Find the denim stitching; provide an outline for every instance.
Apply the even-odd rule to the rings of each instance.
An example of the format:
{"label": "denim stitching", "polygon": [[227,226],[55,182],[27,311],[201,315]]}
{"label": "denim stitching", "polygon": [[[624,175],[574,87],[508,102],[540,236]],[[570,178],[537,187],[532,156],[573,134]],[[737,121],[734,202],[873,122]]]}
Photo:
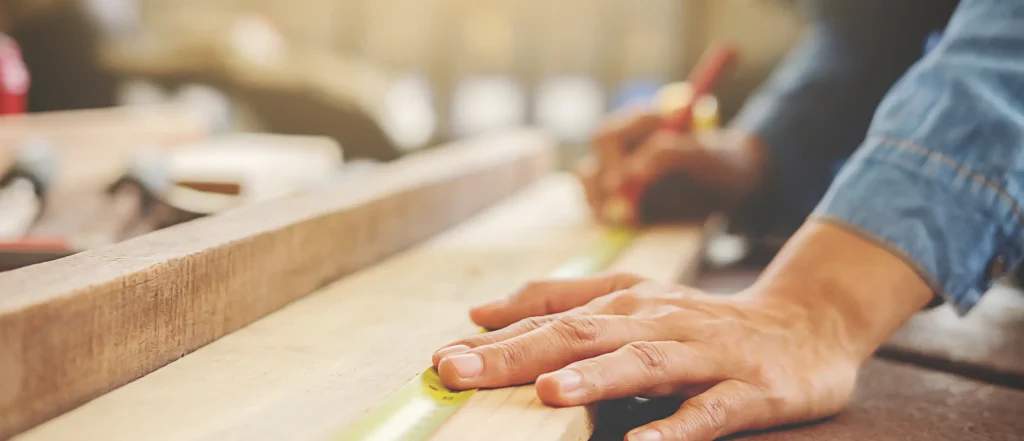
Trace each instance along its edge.
{"label": "denim stitching", "polygon": [[960,299],[950,295],[940,281],[908,251],[884,237],[873,232],[859,225],[830,214],[818,213],[812,213],[808,218],[836,226],[867,241],[872,242],[898,258],[913,269],[925,282],[936,295],[950,303],[956,305],[958,313],[964,314],[969,308],[964,304],[968,303],[968,299]]}
{"label": "denim stitching", "polygon": [[988,179],[984,176],[957,162],[951,158],[943,154],[927,148],[911,141],[881,136],[872,136],[867,141],[877,141],[890,144],[900,148],[908,149],[938,160],[952,169],[957,173],[987,187],[996,192],[998,196],[1009,204],[1019,219],[1024,223],[1024,210],[1012,197],[996,184]]}

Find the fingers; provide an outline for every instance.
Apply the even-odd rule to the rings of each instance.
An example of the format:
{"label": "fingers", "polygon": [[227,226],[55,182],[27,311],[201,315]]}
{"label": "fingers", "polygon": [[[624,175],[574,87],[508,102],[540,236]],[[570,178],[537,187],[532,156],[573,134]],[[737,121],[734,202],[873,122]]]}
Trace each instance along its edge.
{"label": "fingers", "polygon": [[591,145],[599,162],[600,169],[599,174],[602,187],[610,191],[616,191],[621,183],[621,175],[620,170],[623,165],[623,160],[636,143],[643,139],[659,128],[662,123],[662,119],[657,113],[644,111],[617,115],[608,120],[596,133]]}
{"label": "fingers", "polygon": [[530,283],[510,297],[473,308],[470,312],[470,317],[474,323],[488,329],[500,329],[526,318],[560,313],[585,304],[598,297],[631,287],[644,280],[636,275],[618,273],[593,277],[568,280],[539,281]]}
{"label": "fingers", "polygon": [[544,316],[527,318],[507,327],[498,330],[476,335],[459,340],[453,342],[440,349],[433,354],[433,364],[436,369],[442,358],[448,355],[452,355],[467,351],[473,348],[506,340],[540,328],[554,320],[561,315],[556,314]]}
{"label": "fingers", "polygon": [[604,197],[604,193],[601,191],[598,174],[598,166],[596,160],[593,156],[588,156],[583,159],[577,165],[575,172],[583,188],[585,196],[592,214],[596,218],[600,218]]}
{"label": "fingers", "polygon": [[656,421],[631,431],[626,437],[626,441],[712,441],[720,437],[757,428],[765,421],[768,406],[764,405],[759,389],[749,384],[736,380],[726,380],[714,386],[703,393],[685,401],[678,412],[665,419]]}
{"label": "fingers", "polygon": [[627,178],[640,183],[650,183],[671,172],[679,170],[688,172],[705,169],[715,165],[711,163],[713,159],[703,147],[692,137],[664,131],[659,131],[646,139],[629,158],[624,168],[624,173]]}
{"label": "fingers", "polygon": [[633,341],[654,339],[658,337],[659,329],[653,322],[634,319],[622,316],[567,315],[559,318],[535,330],[507,340],[481,346],[453,355],[444,355],[438,365],[438,371],[443,382],[450,387],[461,389],[487,387],[501,387],[532,382],[541,374],[553,371],[574,362],[612,352]]}
{"label": "fingers", "polygon": [[611,353],[571,364],[557,371],[539,377],[536,384],[538,397],[547,404],[557,406],[572,406],[607,400],[643,395],[655,397],[673,394],[686,385],[701,384],[721,380],[722,363],[716,354],[700,353],[685,343],[674,341],[634,342]]}

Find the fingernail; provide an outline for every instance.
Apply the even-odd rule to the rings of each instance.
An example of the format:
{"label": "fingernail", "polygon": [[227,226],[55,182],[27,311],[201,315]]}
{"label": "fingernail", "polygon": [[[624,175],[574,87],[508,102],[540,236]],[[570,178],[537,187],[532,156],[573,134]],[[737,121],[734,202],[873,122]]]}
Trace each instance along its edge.
{"label": "fingernail", "polygon": [[445,358],[451,363],[459,377],[463,379],[469,379],[475,377],[481,373],[483,369],[483,362],[482,357],[478,354],[469,353],[471,354],[465,354],[450,356]]}
{"label": "fingernail", "polygon": [[570,393],[580,388],[582,381],[582,376],[578,372],[570,370],[563,371],[559,371],[551,374],[551,378],[558,384],[558,389],[559,393],[564,394]]}
{"label": "fingernail", "polygon": [[456,345],[444,348],[436,352],[435,356],[437,360],[440,360],[447,356],[452,355],[458,354],[470,350],[471,348],[465,345]]}
{"label": "fingernail", "polygon": [[663,438],[660,432],[650,429],[643,429],[645,430],[640,430],[629,435],[628,441],[661,441]]}

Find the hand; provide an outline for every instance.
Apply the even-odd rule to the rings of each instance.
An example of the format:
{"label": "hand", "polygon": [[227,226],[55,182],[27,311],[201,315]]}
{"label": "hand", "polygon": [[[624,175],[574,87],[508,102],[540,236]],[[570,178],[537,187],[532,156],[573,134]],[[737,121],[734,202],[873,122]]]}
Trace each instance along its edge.
{"label": "hand", "polygon": [[570,406],[639,395],[654,397],[672,395],[690,396],[675,415],[632,431],[627,440],[710,440],[737,432],[826,417],[840,410],[851,397],[860,361],[827,319],[810,317],[805,309],[759,296],[716,297],[685,287],[653,283],[627,273],[567,282],[532,283],[507,301],[475,310],[473,318],[483,325],[508,328],[458,341],[436,353],[434,361],[444,382],[456,388],[497,387],[534,382],[541,401],[551,405]]}
{"label": "hand", "polygon": [[[584,187],[588,202],[596,218],[603,220],[604,204],[610,196],[616,194],[627,181],[638,183],[649,190],[644,196],[642,203],[643,220],[656,222],[703,216],[715,210],[729,210],[736,206],[761,186],[766,169],[763,148],[755,136],[741,133],[721,132],[697,136],[660,130],[662,118],[655,113],[640,112],[612,116],[597,132],[591,145],[593,153],[578,164],[577,173]],[[681,179],[692,181],[695,185],[682,185]]]}
{"label": "hand", "polygon": [[851,398],[859,366],[902,322],[931,299],[931,290],[911,267],[885,249],[829,224],[811,223],[794,237],[751,289],[733,296],[714,296],[686,287],[656,283],[623,273],[578,280],[531,283],[510,298],[474,309],[470,314],[475,323],[495,331],[454,342],[434,353],[433,362],[445,384],[455,389],[504,387],[536,381],[538,398],[552,406],[570,406],[640,395],[652,397],[674,395],[688,398],[674,415],[630,431],[627,441],[710,440],[735,433],[818,419],[839,412]]}

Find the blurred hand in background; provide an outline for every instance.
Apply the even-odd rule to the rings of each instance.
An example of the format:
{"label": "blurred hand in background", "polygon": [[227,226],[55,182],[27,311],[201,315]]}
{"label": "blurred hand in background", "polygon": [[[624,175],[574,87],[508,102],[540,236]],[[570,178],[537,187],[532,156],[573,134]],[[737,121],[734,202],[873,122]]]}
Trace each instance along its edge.
{"label": "blurred hand in background", "polygon": [[[752,134],[726,130],[699,134],[682,134],[660,129],[664,120],[657,113],[646,111],[632,111],[612,115],[600,125],[591,144],[592,154],[581,161],[576,170],[585,190],[588,203],[595,217],[604,221],[603,208],[608,198],[620,191],[627,181],[648,183],[640,204],[645,212],[654,214],[643,216],[643,221],[672,221],[704,216],[714,211],[733,209],[755,192],[765,180],[767,164],[761,142]],[[687,180],[696,185],[682,185]]]}

